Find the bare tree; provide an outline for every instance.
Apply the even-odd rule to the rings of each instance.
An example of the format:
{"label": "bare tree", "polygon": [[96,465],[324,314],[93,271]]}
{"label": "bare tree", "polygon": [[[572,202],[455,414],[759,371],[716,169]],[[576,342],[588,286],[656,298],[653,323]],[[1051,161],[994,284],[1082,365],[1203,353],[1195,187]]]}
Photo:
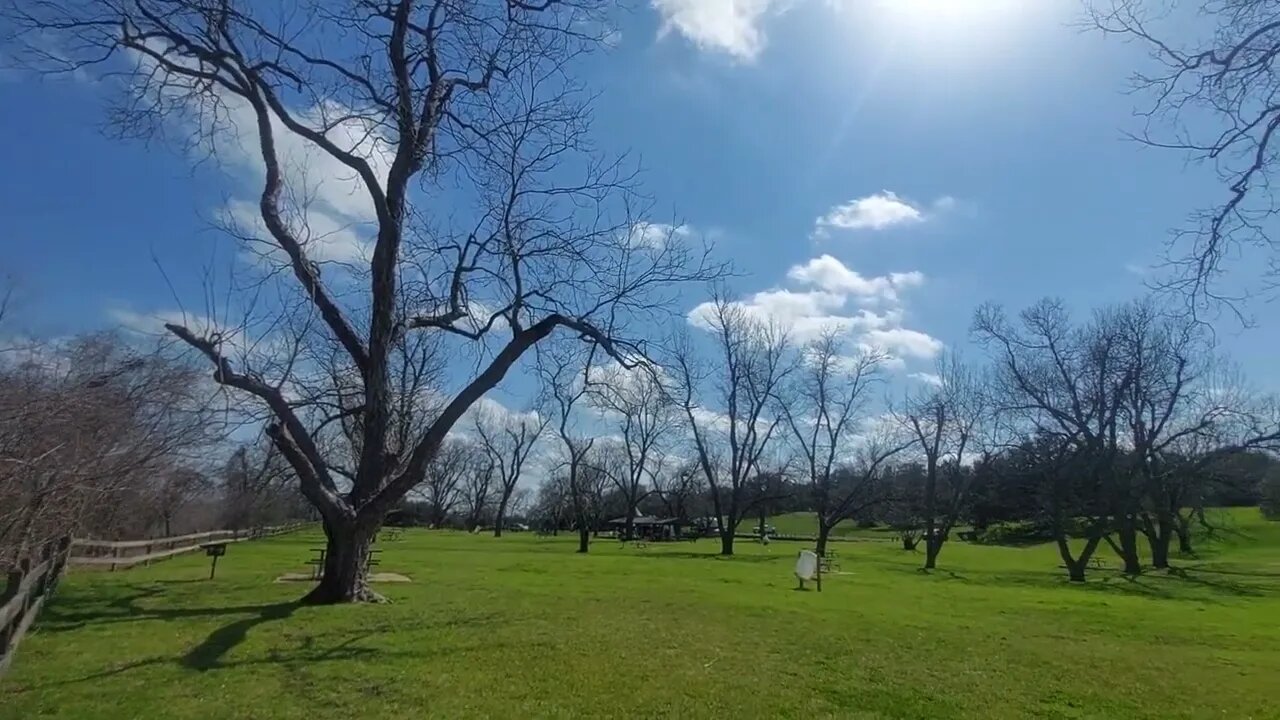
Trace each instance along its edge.
{"label": "bare tree", "polygon": [[496,465],[487,453],[479,452],[462,484],[461,501],[465,513],[464,526],[469,532],[475,532],[484,524],[493,508],[494,496],[497,491],[497,472]]}
{"label": "bare tree", "polygon": [[118,335],[100,334],[74,340],[66,344],[34,343],[19,353],[0,355],[0,564],[11,562],[48,540],[73,533],[113,537],[148,534],[156,520],[156,479],[191,472],[196,461],[219,439],[222,426],[209,401],[211,394],[192,366],[159,353],[138,351]]}
{"label": "bare tree", "polygon": [[638,506],[652,491],[655,477],[661,473],[666,453],[665,442],[671,437],[677,418],[676,407],[667,388],[663,384],[661,370],[649,365],[630,369],[615,365],[590,368],[590,398],[594,406],[605,413],[613,422],[620,437],[619,447],[627,462],[617,464],[617,473],[611,473],[611,479],[626,503],[623,537],[629,540],[634,538],[634,522]]}
{"label": "bare tree", "polygon": [[707,486],[699,462],[691,460],[679,462],[669,462],[653,476],[654,491],[662,502],[667,515],[676,519],[682,524],[687,524],[695,514],[701,517]]}
{"label": "bare tree", "polygon": [[527,461],[537,441],[547,424],[547,420],[538,413],[520,414],[501,413],[491,408],[483,408],[475,415],[474,426],[482,449],[487,458],[487,464],[493,467],[498,482],[495,515],[494,537],[501,537],[512,497],[517,488]]}
{"label": "bare tree", "polygon": [[935,569],[938,554],[962,512],[972,476],[965,464],[977,448],[978,435],[986,410],[984,399],[971,370],[952,353],[939,359],[937,371],[940,383],[908,396],[898,414],[902,423],[911,435],[924,460],[925,477],[923,501],[924,538],[926,545],[925,569]]}
{"label": "bare tree", "polygon": [[[641,351],[624,330],[629,321],[663,311],[670,283],[713,279],[721,271],[671,233],[666,242],[637,242],[634,181],[621,163],[595,156],[588,141],[588,95],[571,80],[570,67],[608,32],[601,0],[317,2],[305,12],[283,15],[259,3],[197,0],[45,0],[12,4],[6,14],[34,54],[52,38],[63,50],[40,58],[45,72],[98,71],[119,77],[126,94],[109,117],[124,136],[187,131],[186,146],[206,150],[243,129],[264,170],[250,233],[284,299],[269,308],[268,328],[292,333],[287,339],[238,338],[257,352],[237,354],[225,326],[170,323],[165,327],[211,362],[217,382],[259,404],[270,415],[269,434],[296,472],[302,491],[323,517],[329,545],[322,580],[305,600],[326,603],[380,599],[367,586],[369,546],[386,513],[426,477],[427,468],[455,424],[527,351],[561,328],[588,339],[626,365]],[[412,333],[433,334],[480,349],[477,369],[442,400],[439,412],[400,449],[395,444],[397,402],[393,380],[396,348]],[[320,247],[333,232],[316,211],[316,184],[297,179],[289,147],[301,147],[334,176],[322,181],[347,183],[365,215],[357,230],[369,238],[368,250],[339,268],[321,264]],[[347,372],[325,397],[297,407],[291,398],[298,376],[324,377],[316,356],[331,348]],[[355,442],[331,446],[321,432],[338,415],[359,417]],[[243,305],[256,308],[267,293],[242,292]],[[333,469],[350,458],[354,471],[347,478]]]}
{"label": "bare tree", "polygon": [[461,500],[463,479],[470,473],[476,472],[478,459],[477,447],[469,441],[458,438],[451,438],[444,443],[429,466],[424,483],[413,491],[428,504],[428,525],[434,528],[443,527]]}
{"label": "bare tree", "polygon": [[[732,555],[737,524],[751,511],[750,480],[761,471],[782,417],[768,414],[774,409],[777,395],[793,367],[788,334],[781,328],[753,317],[741,306],[731,302],[723,291],[716,291],[704,321],[713,338],[714,358],[707,364],[696,355],[690,338],[673,343],[677,399],[686,419],[697,460],[709,486],[724,555]],[[704,398],[713,398],[714,406],[704,405]]]}
{"label": "bare tree", "polygon": [[[831,530],[854,513],[870,507],[878,500],[872,485],[882,465],[909,446],[910,442],[872,430],[869,437],[866,425],[870,390],[882,381],[881,368],[887,356],[878,350],[860,350],[852,355],[844,355],[840,332],[829,329],[804,348],[800,365],[777,407],[790,429],[803,479],[808,483],[818,521],[817,553],[824,556]],[[860,455],[854,469],[855,454]]]}
{"label": "bare tree", "polygon": [[268,438],[260,437],[254,442],[241,445],[234,450],[223,466],[219,475],[222,497],[222,522],[225,527],[239,529],[266,526],[286,518],[295,519],[306,517],[298,512],[297,505],[307,506],[297,489],[297,482],[292,469]]}
{"label": "bare tree", "polygon": [[591,533],[594,528],[592,494],[589,490],[589,478],[585,475],[587,458],[594,445],[594,439],[581,436],[574,425],[575,411],[588,396],[589,369],[597,352],[596,346],[575,347],[552,343],[538,349],[538,370],[542,385],[544,412],[563,447],[562,470],[566,474],[567,490],[579,538],[578,553],[588,553]]}
{"label": "bare tree", "polygon": [[[1270,266],[1269,283],[1273,286],[1280,268],[1276,242],[1269,229],[1278,208],[1270,179],[1277,157],[1275,137],[1280,126],[1280,105],[1273,101],[1280,89],[1275,59],[1280,55],[1280,25],[1270,0],[1212,0],[1176,5],[1156,0],[1098,0],[1089,2],[1089,25],[1102,32],[1131,40],[1148,50],[1151,63],[1133,74],[1133,88],[1149,101],[1137,111],[1145,125],[1132,136],[1147,145],[1181,152],[1192,161],[1210,164],[1225,187],[1223,199],[1194,214],[1188,226],[1174,235],[1167,261],[1172,272],[1165,285],[1185,293],[1195,308],[1207,301],[1242,299],[1237,295],[1223,295],[1215,283],[1229,262],[1242,256],[1257,257]],[[1207,26],[1211,32],[1187,32]]]}
{"label": "bare tree", "polygon": [[[1131,377],[1123,355],[1125,347],[1114,323],[1103,313],[1096,314],[1090,323],[1076,326],[1060,302],[1045,300],[1022,312],[1016,325],[998,307],[987,305],[976,311],[973,333],[989,349],[997,369],[991,384],[999,412],[1022,421],[1033,436],[1044,439],[1044,459],[1040,464],[1052,489],[1048,496],[1054,536],[1071,581],[1083,581],[1088,563],[1100,542],[1112,532],[1112,517],[1124,518],[1130,495],[1128,484],[1120,471],[1122,410]],[[1126,564],[1126,572],[1138,573],[1133,523],[1118,522],[1116,529],[1122,539],[1118,550]],[[1085,517],[1085,546],[1076,556],[1068,543],[1068,522],[1074,517]]]}
{"label": "bare tree", "polygon": [[162,536],[173,537],[173,523],[180,512],[198,498],[207,494],[211,487],[210,481],[198,470],[188,467],[174,467],[155,478],[151,487],[145,489],[156,514],[159,518]]}

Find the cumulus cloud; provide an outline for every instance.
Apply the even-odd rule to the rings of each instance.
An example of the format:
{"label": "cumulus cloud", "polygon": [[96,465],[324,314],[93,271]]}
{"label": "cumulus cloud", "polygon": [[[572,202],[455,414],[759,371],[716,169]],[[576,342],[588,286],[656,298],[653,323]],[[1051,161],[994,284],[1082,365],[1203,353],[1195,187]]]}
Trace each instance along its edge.
{"label": "cumulus cloud", "polygon": [[785,0],[651,0],[651,4],[661,17],[660,39],[675,31],[701,49],[725,54],[739,61],[752,61],[765,46],[766,39],[762,26],[768,15],[776,13],[786,6]]}
{"label": "cumulus cloud", "polygon": [[[798,287],[771,289],[754,293],[734,302],[737,307],[749,316],[763,321],[779,323],[797,342],[806,342],[829,330],[849,335],[861,348],[877,350],[887,354],[889,366],[904,367],[906,358],[931,359],[944,348],[943,343],[923,332],[903,327],[902,292],[923,284],[926,276],[916,271],[892,273],[883,276],[865,277],[828,254],[789,268],[786,278]],[[691,325],[704,329],[712,328],[715,316],[715,304],[706,301],[692,309],[687,316]],[[878,301],[882,306],[874,310],[864,307],[855,310],[850,304],[866,304]]]}
{"label": "cumulus cloud", "polygon": [[956,207],[957,202],[953,197],[943,196],[934,201],[930,208],[925,208],[890,191],[886,190],[834,206],[815,221],[813,237],[819,239],[829,237],[833,231],[845,230],[852,231],[867,230],[876,231],[901,226],[923,223],[935,214],[948,211]]}
{"label": "cumulus cloud", "polygon": [[897,301],[899,290],[921,286],[925,281],[924,275],[917,271],[891,273],[886,276],[868,278],[849,268],[831,255],[825,254],[802,265],[793,266],[788,272],[788,278],[797,282],[818,287],[827,292],[854,296],[861,299]]}

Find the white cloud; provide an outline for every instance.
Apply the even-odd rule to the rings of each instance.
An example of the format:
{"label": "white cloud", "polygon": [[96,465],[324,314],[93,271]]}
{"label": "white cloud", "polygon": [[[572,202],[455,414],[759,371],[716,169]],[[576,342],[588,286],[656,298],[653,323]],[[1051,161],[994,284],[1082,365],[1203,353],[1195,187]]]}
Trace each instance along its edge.
{"label": "white cloud", "polygon": [[[918,271],[897,272],[882,276],[865,277],[830,255],[823,255],[790,269],[785,276],[799,288],[776,288],[749,295],[733,303],[749,316],[783,326],[796,342],[806,342],[830,330],[849,335],[861,348],[878,350],[889,355],[885,364],[896,369],[905,367],[905,358],[933,358],[944,348],[943,343],[923,332],[903,327],[902,291],[922,285],[926,277]],[[702,329],[713,327],[715,307],[710,301],[692,308],[687,317],[689,323]],[[872,302],[882,304],[876,310],[850,307],[851,303],[864,305]]]}
{"label": "white cloud", "polygon": [[[308,257],[315,262],[357,263],[367,261],[372,252],[372,242],[355,231],[356,224],[327,213],[313,211],[306,214],[301,223],[291,229],[301,241]],[[270,235],[263,222],[256,203],[243,200],[230,200],[223,211],[223,221],[234,228],[237,234],[258,241],[248,248],[249,252],[265,256],[282,263],[287,261],[287,257]]]}
{"label": "white cloud", "polygon": [[868,278],[849,268],[833,256],[825,254],[810,260],[805,264],[792,267],[788,272],[788,278],[797,282],[818,287],[830,293],[840,293],[871,300],[881,299],[891,301],[898,300],[898,290],[921,286],[925,280],[924,275],[917,271],[892,273],[887,276]]}
{"label": "white cloud", "polygon": [[942,342],[922,332],[899,327],[891,328],[871,330],[864,334],[862,340],[868,347],[879,348],[896,356],[906,356],[924,359],[933,359],[945,348]]}
{"label": "white cloud", "polygon": [[828,213],[817,220],[814,235],[825,236],[833,229],[861,230],[865,229],[880,230],[897,225],[920,223],[925,219],[925,215],[919,208],[890,191],[883,191],[833,207]]}
{"label": "white cloud", "polygon": [[[354,261],[366,258],[376,212],[366,188],[356,172],[314,144],[288,129],[274,113],[270,119],[275,149],[284,180],[282,202],[287,219],[306,244],[311,261]],[[221,212],[263,240],[270,240],[258,217],[257,203],[265,173],[255,112],[245,99],[222,91],[215,100],[194,100],[179,88],[183,79],[171,75],[162,93],[162,100],[186,108],[188,128],[201,135],[196,149],[210,153],[234,175],[252,200],[234,200]],[[394,158],[394,148],[377,133],[378,120],[330,100],[311,107],[289,109],[300,123],[324,132],[326,138],[340,149],[366,160],[376,178],[384,182]],[[145,72],[154,67],[154,61],[145,55],[133,54]],[[217,113],[216,133],[205,137],[213,113]],[[265,250],[259,254],[270,259],[279,257]]]}
{"label": "white cloud", "polygon": [[738,60],[752,61],[767,43],[761,24],[768,15],[778,12],[789,4],[786,0],[651,0],[651,6],[661,15],[662,22],[659,32],[660,39],[675,30],[702,50],[724,53]]}
{"label": "white cloud", "polygon": [[954,197],[944,196],[938,198],[926,208],[886,190],[832,207],[827,213],[816,220],[813,236],[816,240],[829,237],[833,230],[883,230],[888,228],[922,223],[941,213],[953,210],[959,205]]}

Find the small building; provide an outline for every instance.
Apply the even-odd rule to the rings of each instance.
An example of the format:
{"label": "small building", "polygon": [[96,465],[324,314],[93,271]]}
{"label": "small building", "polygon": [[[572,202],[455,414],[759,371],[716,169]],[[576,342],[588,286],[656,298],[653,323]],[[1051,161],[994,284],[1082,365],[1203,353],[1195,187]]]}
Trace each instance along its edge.
{"label": "small building", "polygon": [[[632,525],[635,538],[650,541],[664,541],[678,539],[680,527],[679,518],[662,518],[644,515],[633,518]],[[628,518],[620,517],[607,522],[607,526],[620,537],[625,531]]]}

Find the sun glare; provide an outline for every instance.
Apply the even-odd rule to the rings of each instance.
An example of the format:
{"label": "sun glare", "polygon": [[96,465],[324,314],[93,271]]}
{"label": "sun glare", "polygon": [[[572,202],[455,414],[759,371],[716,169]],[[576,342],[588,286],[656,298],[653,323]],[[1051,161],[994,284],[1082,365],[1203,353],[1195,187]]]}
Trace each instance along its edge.
{"label": "sun glare", "polygon": [[877,0],[864,6],[868,12],[861,19],[871,22],[901,42],[911,46],[921,55],[974,57],[984,55],[1010,38],[1036,5],[1028,0]]}
{"label": "sun glare", "polygon": [[966,23],[992,20],[1013,14],[1026,3],[1013,0],[881,0],[883,6],[891,12],[901,15],[920,22],[941,22],[958,21]]}

